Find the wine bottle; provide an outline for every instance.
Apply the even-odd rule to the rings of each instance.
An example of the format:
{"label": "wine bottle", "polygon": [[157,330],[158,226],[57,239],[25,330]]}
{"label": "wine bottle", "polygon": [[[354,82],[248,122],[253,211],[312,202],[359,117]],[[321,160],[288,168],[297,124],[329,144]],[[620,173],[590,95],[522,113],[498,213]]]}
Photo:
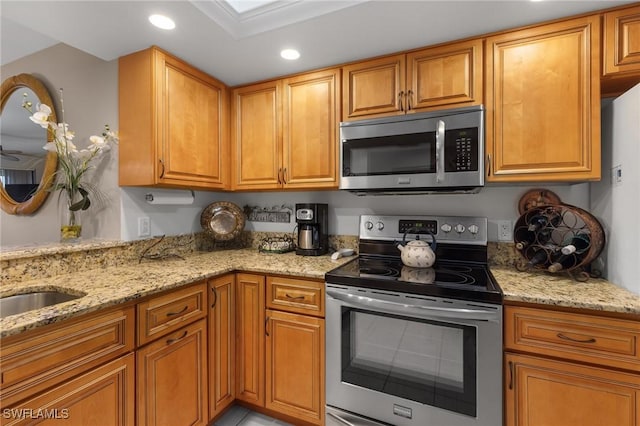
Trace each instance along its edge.
{"label": "wine bottle", "polygon": [[553,210],[547,210],[546,212],[537,214],[532,217],[531,218],[528,223],[528,230],[531,232],[537,232],[549,226],[556,226],[561,222],[562,217],[557,211]]}
{"label": "wine bottle", "polygon": [[546,250],[544,249],[538,249],[533,255],[526,264],[525,269],[528,269],[536,265],[544,263],[548,260],[548,255]]}
{"label": "wine bottle", "polygon": [[565,254],[560,249],[554,257],[551,265],[547,268],[549,272],[553,272],[553,273],[561,271],[561,270],[570,268],[576,264],[576,258],[573,253],[569,253]]}
{"label": "wine bottle", "polygon": [[568,255],[574,253],[577,255],[581,254],[588,250],[590,246],[590,235],[585,233],[579,233],[574,236],[567,245],[566,243],[561,250],[563,254]]}

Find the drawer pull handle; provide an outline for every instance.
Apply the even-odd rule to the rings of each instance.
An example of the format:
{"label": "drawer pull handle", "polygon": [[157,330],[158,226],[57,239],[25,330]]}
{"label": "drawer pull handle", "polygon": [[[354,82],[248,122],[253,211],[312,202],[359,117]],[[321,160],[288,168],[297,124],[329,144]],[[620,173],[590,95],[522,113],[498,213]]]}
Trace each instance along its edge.
{"label": "drawer pull handle", "polygon": [[304,300],[305,297],[303,295],[299,296],[291,296],[290,294],[286,293],[285,294],[286,298],[290,300]]}
{"label": "drawer pull handle", "polygon": [[508,364],[509,366],[510,378],[508,387],[511,391],[513,389],[514,379],[514,368],[512,360],[511,362],[510,360]]}
{"label": "drawer pull handle", "polygon": [[212,289],[214,297],[214,300],[212,304],[211,308],[215,308],[217,301],[217,291],[215,287],[210,288]]}
{"label": "drawer pull handle", "polygon": [[182,335],[176,338],[169,339],[166,341],[167,345],[169,345],[173,343],[182,339],[187,336],[188,332],[185,330]]}
{"label": "drawer pull handle", "polygon": [[169,312],[165,315],[168,317],[179,315],[185,312],[188,308],[188,307],[186,304],[183,309],[178,312]]}
{"label": "drawer pull handle", "polygon": [[557,333],[557,337],[562,339],[565,340],[578,343],[596,343],[596,339],[594,338],[584,339],[584,340],[572,338],[561,333]]}
{"label": "drawer pull handle", "polygon": [[267,337],[271,336],[269,334],[268,326],[269,320],[269,316],[267,316],[265,320],[265,333]]}

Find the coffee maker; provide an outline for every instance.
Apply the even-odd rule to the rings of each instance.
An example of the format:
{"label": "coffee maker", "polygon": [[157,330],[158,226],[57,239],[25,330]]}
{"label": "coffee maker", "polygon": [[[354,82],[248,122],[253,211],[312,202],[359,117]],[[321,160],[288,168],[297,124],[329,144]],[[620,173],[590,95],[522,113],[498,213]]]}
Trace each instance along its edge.
{"label": "coffee maker", "polygon": [[328,252],[328,204],[306,203],[295,205],[295,215],[298,231],[296,254],[307,256],[317,256],[322,255]]}

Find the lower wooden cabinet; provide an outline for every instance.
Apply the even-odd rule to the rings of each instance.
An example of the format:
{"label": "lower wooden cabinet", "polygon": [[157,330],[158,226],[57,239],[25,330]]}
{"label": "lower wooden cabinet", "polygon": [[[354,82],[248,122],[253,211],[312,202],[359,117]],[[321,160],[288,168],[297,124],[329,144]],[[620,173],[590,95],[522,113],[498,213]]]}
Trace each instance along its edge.
{"label": "lower wooden cabinet", "polygon": [[206,425],[209,419],[207,405],[208,398],[207,371],[207,340],[206,321],[202,319],[161,338],[137,350],[137,423],[141,426],[156,426]]}
{"label": "lower wooden cabinet", "polygon": [[3,407],[2,418],[2,425],[23,425],[36,423],[45,425],[56,424],[71,426],[99,425],[104,426],[134,426],[135,409],[134,374],[134,355],[131,353],[65,382],[46,391],[33,398],[9,408]]}
{"label": "lower wooden cabinet", "polygon": [[316,424],[324,424],[324,392],[325,338],[324,319],[272,310],[267,310],[266,341],[266,408]]}
{"label": "lower wooden cabinet", "polygon": [[552,360],[536,357],[507,353],[505,357],[505,426],[635,426],[640,425],[640,375],[614,371],[602,368],[582,366],[574,363]]}
{"label": "lower wooden cabinet", "polygon": [[209,416],[210,420],[219,414],[234,401],[235,397],[235,280],[235,274],[230,274],[209,281],[209,303],[210,309],[208,322],[209,364]]}
{"label": "lower wooden cabinet", "polygon": [[236,278],[236,398],[255,405],[263,407],[265,400],[264,392],[265,364],[265,277],[260,275],[238,273]]}

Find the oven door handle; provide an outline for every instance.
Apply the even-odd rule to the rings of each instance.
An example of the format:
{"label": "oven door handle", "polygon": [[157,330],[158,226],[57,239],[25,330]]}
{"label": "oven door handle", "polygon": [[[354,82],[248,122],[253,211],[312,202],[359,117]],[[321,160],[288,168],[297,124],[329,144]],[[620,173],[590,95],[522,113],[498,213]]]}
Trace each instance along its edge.
{"label": "oven door handle", "polygon": [[373,309],[377,309],[400,315],[417,317],[426,319],[437,318],[444,318],[499,322],[500,318],[500,313],[496,310],[470,309],[464,308],[447,308],[431,306],[423,306],[394,302],[370,297],[339,292],[334,290],[327,289],[326,294],[330,297],[340,301],[344,305],[356,308]]}

